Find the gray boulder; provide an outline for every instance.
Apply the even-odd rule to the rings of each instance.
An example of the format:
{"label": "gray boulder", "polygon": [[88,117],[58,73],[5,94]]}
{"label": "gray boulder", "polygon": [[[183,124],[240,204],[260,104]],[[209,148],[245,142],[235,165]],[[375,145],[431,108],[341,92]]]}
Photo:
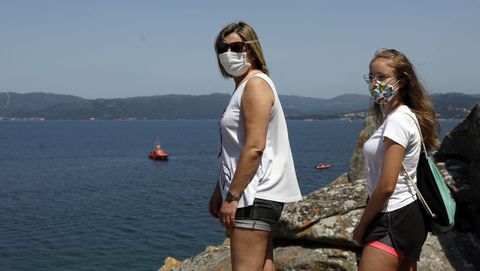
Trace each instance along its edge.
{"label": "gray boulder", "polygon": [[354,151],[349,165],[348,174],[348,180],[353,181],[361,179],[366,179],[365,169],[364,165],[363,146],[370,136],[374,133],[377,128],[373,116],[368,116],[370,117],[365,118],[364,123],[363,122],[364,127],[360,134]]}
{"label": "gray boulder", "polygon": [[480,106],[478,103],[471,111],[469,115],[460,124],[447,134],[435,156],[437,160],[445,161],[446,168],[452,175],[455,180],[454,188],[456,193],[456,197],[458,213],[456,217],[458,222],[457,230],[480,232],[480,203]]}
{"label": "gray boulder", "polygon": [[276,270],[281,271],[308,271],[312,270],[325,271],[338,271],[357,270],[357,262],[356,255],[354,252],[346,250],[333,248],[320,248],[291,245],[293,246],[275,248],[274,253],[274,258]]}
{"label": "gray boulder", "polygon": [[358,222],[361,210],[365,206],[367,195],[365,180],[357,180],[357,181],[326,187],[312,193],[305,197],[301,201],[291,204],[286,204],[279,222],[274,228],[273,233],[275,238],[296,240],[301,239],[320,242],[326,244],[348,246],[355,246],[350,237],[354,227]]}

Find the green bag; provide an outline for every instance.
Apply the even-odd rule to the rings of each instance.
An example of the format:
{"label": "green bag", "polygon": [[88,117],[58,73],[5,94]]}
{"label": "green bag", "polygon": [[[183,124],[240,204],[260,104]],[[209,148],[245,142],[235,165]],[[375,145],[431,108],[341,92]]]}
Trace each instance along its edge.
{"label": "green bag", "polygon": [[[428,229],[435,235],[447,232],[454,227],[455,221],[456,204],[451,192],[440,171],[437,167],[433,160],[427,153],[420,127],[415,117],[411,116],[414,120],[420,133],[420,135],[422,142],[422,150],[417,167],[417,183],[415,184],[407,172],[407,175],[411,184],[414,188],[420,201],[424,208],[428,218]],[[402,165],[406,173],[405,168],[402,163]]]}
{"label": "green bag", "polygon": [[417,168],[417,187],[425,202],[423,205],[428,207],[427,212],[430,222],[430,231],[435,234],[438,234],[446,232],[450,230],[454,227],[456,206],[454,199],[448,186],[444,180],[440,171],[437,167],[432,158],[424,153],[422,153]]}

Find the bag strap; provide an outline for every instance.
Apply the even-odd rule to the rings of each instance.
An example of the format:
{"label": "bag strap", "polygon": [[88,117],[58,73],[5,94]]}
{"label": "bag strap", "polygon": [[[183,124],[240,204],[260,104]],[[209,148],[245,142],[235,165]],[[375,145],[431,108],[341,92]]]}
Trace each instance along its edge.
{"label": "bag strap", "polygon": [[409,180],[409,182],[414,189],[417,195],[417,196],[427,212],[430,217],[434,218],[438,215],[434,214],[428,205],[426,201],[421,193],[418,188],[416,184],[415,184],[410,176],[407,171],[403,163],[402,162],[402,167]]}
{"label": "bag strap", "polygon": [[[413,180],[408,173],[403,162],[402,163],[402,167],[404,171],[408,178],[409,182],[414,189],[417,195],[417,196],[427,212],[429,216],[433,217],[434,219],[436,216],[436,214],[432,212],[431,208],[428,205],[426,201],[416,185],[413,181]],[[420,138],[424,154],[428,159],[426,148],[423,139],[423,137],[420,126],[416,118],[414,118],[411,114],[407,113],[408,116],[412,118],[416,125],[420,135]]]}

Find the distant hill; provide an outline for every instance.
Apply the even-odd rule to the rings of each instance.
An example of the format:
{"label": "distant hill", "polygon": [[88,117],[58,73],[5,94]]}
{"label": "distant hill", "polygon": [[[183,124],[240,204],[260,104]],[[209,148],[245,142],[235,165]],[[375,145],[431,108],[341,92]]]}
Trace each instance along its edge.
{"label": "distant hill", "polygon": [[333,115],[357,111],[367,111],[369,106],[369,96],[354,94],[345,94],[329,99],[323,99],[306,97],[296,96],[280,96],[281,102],[286,115],[291,116],[314,115]]}
{"label": "distant hill", "polygon": [[[228,102],[230,95],[216,93],[208,95],[163,95],[144,97],[139,97],[108,99],[86,99],[74,96],[44,93],[34,93],[22,94],[10,92],[0,94],[0,118],[34,118],[75,120],[90,119],[215,119],[220,116]],[[344,117],[349,113],[348,117],[363,117],[369,110],[370,99],[368,95],[346,94],[329,99],[325,99],[296,96],[279,96],[287,118],[325,118]],[[460,93],[432,94],[432,100],[441,118],[463,118],[476,103],[480,102],[480,95],[468,95]]]}
{"label": "distant hill", "polygon": [[48,119],[70,119],[74,120],[87,119],[205,119],[218,117],[225,107],[229,96],[225,94],[195,95],[169,95],[159,96],[110,99],[94,99],[96,100],[83,99],[75,100],[71,102],[61,103],[35,110],[18,111],[13,114],[7,115],[20,118],[37,117]]}
{"label": "distant hill", "polygon": [[436,112],[440,115],[441,118],[464,118],[473,106],[480,101],[480,95],[469,95],[461,93],[448,93],[444,94],[436,94],[431,96],[432,102],[434,103]]}
{"label": "distant hill", "polygon": [[74,102],[80,101],[85,99],[76,96],[68,95],[52,94],[48,93],[36,92],[24,94],[21,94],[13,92],[4,92],[0,94],[0,116],[6,116],[14,113],[21,112],[26,112],[38,110],[47,108],[55,105]]}

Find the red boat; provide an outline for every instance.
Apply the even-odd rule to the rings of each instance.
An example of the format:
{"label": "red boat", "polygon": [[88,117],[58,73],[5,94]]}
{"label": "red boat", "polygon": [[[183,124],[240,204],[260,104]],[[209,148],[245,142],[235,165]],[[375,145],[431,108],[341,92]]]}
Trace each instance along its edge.
{"label": "red boat", "polygon": [[149,153],[148,157],[153,160],[168,160],[168,153],[165,152],[160,146],[160,144],[156,144],[155,147],[155,149],[151,152]]}
{"label": "red boat", "polygon": [[331,167],[331,165],[326,163],[320,163],[316,165],[315,168],[316,169],[327,169]]}

